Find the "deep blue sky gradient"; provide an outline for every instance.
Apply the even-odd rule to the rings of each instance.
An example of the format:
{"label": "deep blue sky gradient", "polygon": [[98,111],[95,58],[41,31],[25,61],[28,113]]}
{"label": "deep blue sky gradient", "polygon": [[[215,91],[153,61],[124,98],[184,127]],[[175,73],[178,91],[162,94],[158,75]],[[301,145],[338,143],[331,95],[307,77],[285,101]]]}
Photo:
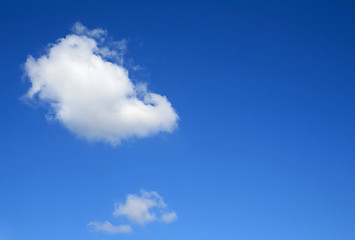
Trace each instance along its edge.
{"label": "deep blue sky gradient", "polygon": [[[179,1],[175,2],[143,1],[17,1],[1,0],[0,5],[0,79],[2,86],[0,128],[0,240],[103,240],[107,239],[174,240],[218,239],[237,240],[355,240],[355,4],[351,1]],[[111,38],[117,40],[124,38],[128,41],[127,61],[142,66],[142,70],[130,72],[134,81],[148,81],[150,90],[167,96],[180,116],[179,129],[171,134],[160,134],[149,138],[127,141],[115,148],[103,143],[91,143],[78,139],[58,123],[45,120],[46,109],[40,106],[29,106],[21,100],[30,85],[23,76],[23,64],[29,54],[38,56],[44,52],[46,46],[69,33],[71,27],[77,20],[90,28],[101,27],[107,29]],[[90,232],[86,225],[90,221],[107,220],[118,223],[111,215],[114,202],[123,201],[127,193],[137,193],[140,188],[157,191],[178,215],[177,221],[170,224],[154,223],[143,227],[135,226],[134,233],[127,235],[112,235]]]}

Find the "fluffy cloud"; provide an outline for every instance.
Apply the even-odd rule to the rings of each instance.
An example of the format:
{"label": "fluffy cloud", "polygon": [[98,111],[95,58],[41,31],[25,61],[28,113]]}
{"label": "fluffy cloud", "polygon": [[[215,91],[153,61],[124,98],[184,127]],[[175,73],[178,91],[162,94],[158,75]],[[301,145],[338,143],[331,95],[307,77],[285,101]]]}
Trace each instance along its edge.
{"label": "fluffy cloud", "polygon": [[[142,190],[139,195],[133,194],[128,194],[125,203],[116,203],[114,211],[112,216],[120,217],[133,224],[145,225],[150,222],[159,221],[165,223],[170,223],[178,218],[174,211],[169,211],[167,204],[163,200],[163,199],[158,193],[153,191],[149,192]],[[132,232],[131,226],[127,224],[123,225],[113,226],[110,222],[107,221],[103,222],[91,222],[87,225],[94,230],[113,234],[116,233],[127,233]]]}
{"label": "fluffy cloud", "polygon": [[166,97],[155,93],[149,92],[144,84],[134,84],[129,77],[128,70],[122,65],[123,61],[122,52],[125,48],[125,42],[123,41],[108,44],[105,39],[107,32],[101,29],[89,30],[78,22],[73,28],[74,33],[60,39],[49,47],[48,53],[36,59],[29,55],[25,64],[25,71],[32,85],[26,95],[30,99],[35,99],[50,105],[49,116],[53,119],[57,120],[78,136],[89,140],[109,142],[114,145],[119,144],[121,140],[133,137],[145,137],[160,132],[171,132],[176,128],[178,116]]}
{"label": "fluffy cloud", "polygon": [[112,234],[121,233],[129,233],[133,231],[129,225],[121,225],[115,226],[110,223],[111,222],[106,221],[104,222],[91,222],[87,225],[90,226],[96,231],[104,232]]}
{"label": "fluffy cloud", "polygon": [[143,225],[149,222],[160,220],[167,223],[174,221],[177,217],[175,212],[170,212],[166,211],[167,206],[160,195],[156,192],[152,192],[142,191],[140,195],[128,194],[127,198],[125,203],[116,203],[113,215],[116,216],[126,216],[130,221],[138,224]]}

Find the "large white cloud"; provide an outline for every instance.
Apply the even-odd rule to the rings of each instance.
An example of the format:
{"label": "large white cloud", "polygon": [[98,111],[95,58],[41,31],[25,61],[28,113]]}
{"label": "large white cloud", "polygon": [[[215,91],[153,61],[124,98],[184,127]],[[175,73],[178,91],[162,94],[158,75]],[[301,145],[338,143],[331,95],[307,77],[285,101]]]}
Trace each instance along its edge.
{"label": "large white cloud", "polygon": [[[157,192],[153,191],[149,192],[147,191],[141,190],[140,194],[128,194],[125,202],[116,203],[115,208],[113,214],[114,217],[120,217],[121,221],[127,221],[131,224],[135,224],[144,225],[151,222],[159,221],[165,223],[171,223],[177,219],[177,214],[173,211],[169,210],[167,205],[162,198]],[[116,226],[107,221],[103,222],[92,221],[87,225],[93,229],[93,230],[98,231],[105,232],[113,234],[118,233],[129,233],[133,231],[130,225],[126,224]]]}
{"label": "large white cloud", "polygon": [[[120,143],[122,139],[134,137],[145,137],[160,132],[171,132],[176,128],[178,116],[166,97],[152,92],[148,92],[144,84],[134,84],[129,77],[128,71],[122,64],[122,54],[121,50],[125,48],[123,41],[108,45],[105,39],[106,31],[99,29],[89,30],[78,22],[73,28],[75,32],[60,39],[49,47],[48,53],[36,59],[29,55],[25,64],[25,71],[32,85],[26,96],[31,99],[37,99],[48,104],[50,108],[49,114],[78,136],[90,140],[102,140],[115,145]],[[116,60],[109,62],[108,58]],[[117,48],[112,48],[115,44]]]}

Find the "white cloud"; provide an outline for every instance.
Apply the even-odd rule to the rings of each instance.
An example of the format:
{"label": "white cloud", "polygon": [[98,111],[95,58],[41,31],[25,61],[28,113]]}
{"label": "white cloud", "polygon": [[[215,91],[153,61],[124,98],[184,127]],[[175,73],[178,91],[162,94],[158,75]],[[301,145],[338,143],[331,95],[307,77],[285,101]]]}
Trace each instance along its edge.
{"label": "white cloud", "polygon": [[171,212],[167,211],[167,206],[160,195],[156,192],[153,191],[151,192],[144,191],[142,190],[140,195],[130,194],[127,197],[125,203],[118,203],[115,205],[115,209],[113,213],[114,216],[126,216],[130,221],[138,224],[143,225],[149,222],[160,220],[167,223],[174,221],[177,217],[175,212]]}
{"label": "white cloud", "polygon": [[123,233],[128,233],[132,232],[132,228],[128,225],[121,225],[115,226],[110,223],[111,222],[106,221],[104,222],[91,222],[87,225],[91,227],[92,227],[93,230],[97,231],[104,232],[112,234]]}
{"label": "white cloud", "polygon": [[123,54],[126,45],[124,40],[108,44],[105,38],[107,34],[105,30],[99,29],[89,30],[80,23],[76,23],[73,28],[74,33],[60,39],[50,47],[48,53],[36,59],[32,56],[28,56],[25,66],[26,73],[32,85],[28,91],[26,97],[46,103],[50,106],[49,114],[51,118],[57,120],[79,137],[89,140],[109,142],[114,145],[119,144],[121,140],[136,137],[144,137],[161,132],[171,132],[176,128],[178,116],[166,97],[146,90],[145,84],[134,84],[129,77],[128,71],[123,65]]}
{"label": "white cloud", "polygon": [[176,220],[177,216],[175,212],[168,212],[170,213],[166,213],[162,214],[161,218],[163,222],[168,223],[172,222],[172,221]]}
{"label": "white cloud", "polygon": [[[87,29],[84,25],[79,22],[77,22],[73,25],[72,30],[73,32],[78,35],[83,35],[95,38],[100,38],[105,36],[106,34],[107,36],[107,31],[103,29],[99,28],[91,30]],[[103,37],[102,40],[104,40]]]}
{"label": "white cloud", "polygon": [[[115,208],[113,214],[116,217],[120,217],[120,221],[128,221],[133,224],[145,225],[150,222],[159,221],[165,223],[170,223],[178,218],[174,211],[169,211],[167,204],[163,200],[163,199],[158,193],[153,191],[149,192],[142,190],[139,195],[132,194],[128,194],[125,203],[116,203]],[[98,222],[94,221],[89,223],[88,226],[92,227],[93,230],[98,231],[105,232],[113,234],[120,233],[128,233],[133,231],[129,224],[113,226],[109,221],[102,222]]]}

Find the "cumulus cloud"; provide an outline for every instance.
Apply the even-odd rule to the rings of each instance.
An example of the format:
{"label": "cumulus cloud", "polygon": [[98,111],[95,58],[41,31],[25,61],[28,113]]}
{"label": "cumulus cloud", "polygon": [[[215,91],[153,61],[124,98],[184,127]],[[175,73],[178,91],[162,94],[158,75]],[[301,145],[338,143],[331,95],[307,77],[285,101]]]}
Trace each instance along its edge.
{"label": "cumulus cloud", "polygon": [[171,212],[167,211],[167,206],[160,195],[156,192],[152,191],[152,192],[143,191],[142,189],[140,195],[130,194],[127,197],[125,203],[119,203],[115,204],[115,209],[113,213],[114,216],[126,216],[130,221],[138,224],[143,225],[149,222],[160,220],[167,223],[174,221],[177,217],[175,212],[171,211]]}
{"label": "cumulus cloud", "polygon": [[58,121],[79,137],[95,141],[105,141],[114,145],[119,144],[121,140],[136,137],[144,137],[161,132],[172,132],[177,126],[178,115],[166,97],[162,95],[148,91],[145,84],[134,84],[129,76],[128,71],[123,65],[123,53],[126,47],[125,41],[111,42],[107,41],[107,32],[102,29],[89,30],[80,23],[76,23],[73,28],[73,32],[50,46],[47,54],[36,58],[29,56],[25,64],[25,71],[32,85],[26,94],[27,98],[45,103],[49,106],[49,117]]}
{"label": "cumulus cloud", "polygon": [[91,227],[92,227],[93,230],[97,231],[104,232],[112,234],[121,233],[128,233],[132,232],[132,228],[128,225],[121,225],[115,226],[110,223],[111,222],[106,221],[104,222],[91,222],[87,225]]}
{"label": "cumulus cloud", "polygon": [[[113,214],[114,217],[119,217],[123,220],[127,221],[131,224],[135,224],[144,225],[151,222],[158,221],[165,223],[170,223],[177,219],[177,216],[175,212],[168,209],[168,207],[161,196],[156,192],[152,191],[150,192],[142,190],[139,194],[128,194],[125,202],[121,203],[116,203],[115,208]],[[93,228],[93,230],[98,231],[110,233],[127,233],[132,232],[131,226],[127,224],[114,226],[110,222],[106,221],[104,222],[91,222],[87,225]]]}

